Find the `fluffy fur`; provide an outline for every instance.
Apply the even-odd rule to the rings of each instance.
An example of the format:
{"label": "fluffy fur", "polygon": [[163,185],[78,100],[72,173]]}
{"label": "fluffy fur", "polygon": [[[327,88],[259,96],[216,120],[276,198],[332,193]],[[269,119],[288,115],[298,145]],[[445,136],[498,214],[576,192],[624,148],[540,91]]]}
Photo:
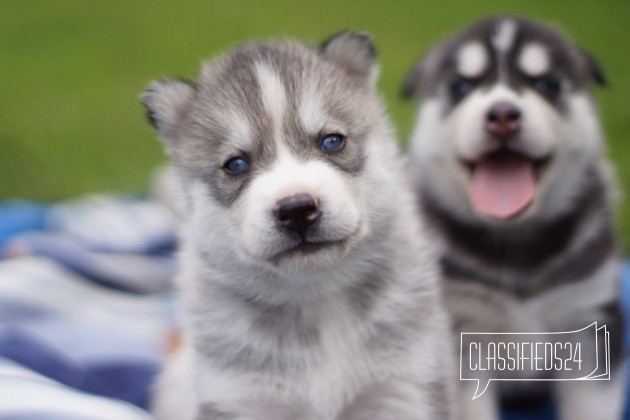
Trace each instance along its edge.
{"label": "fluffy fur", "polygon": [[[179,285],[184,329],[184,347],[168,365],[157,386],[154,411],[158,419],[450,419],[450,364],[447,325],[437,280],[438,269],[416,214],[415,200],[404,175],[404,165],[375,87],[377,72],[375,52],[369,35],[348,31],[333,37],[318,50],[296,42],[249,43],[204,65],[196,83],[170,79],[152,83],[143,96],[144,103],[179,177],[183,196]],[[305,193],[316,197],[322,218],[300,236],[285,229],[274,218],[273,209],[282,198]],[[327,133],[338,133],[346,139],[342,150],[325,154],[319,144]],[[237,155],[249,160],[250,169],[238,175],[225,170],[225,163]]]}
{"label": "fluffy fur", "polygon": [[[623,321],[619,301],[619,257],[611,214],[612,179],[592,92],[593,85],[606,83],[602,72],[595,60],[554,28],[524,19],[509,16],[483,20],[435,47],[412,70],[404,86],[404,94],[421,101],[411,147],[414,176],[422,205],[442,247],[442,267],[446,280],[447,303],[454,318],[454,338],[458,344],[460,331],[516,332],[569,331],[584,327],[595,321],[607,324],[611,334],[611,354],[614,369],[611,382],[555,382],[554,391],[562,420],[620,419],[623,411],[624,380],[621,360]],[[504,220],[495,219],[477,210],[468,197],[471,180],[480,158],[502,149],[527,157],[535,174],[535,194],[530,205],[518,214]],[[472,389],[463,389],[461,419],[498,419],[498,396],[522,400],[548,383],[494,382],[482,398],[471,402]],[[484,126],[489,109],[496,103],[508,103],[520,110],[520,132],[506,140],[490,136]]]}

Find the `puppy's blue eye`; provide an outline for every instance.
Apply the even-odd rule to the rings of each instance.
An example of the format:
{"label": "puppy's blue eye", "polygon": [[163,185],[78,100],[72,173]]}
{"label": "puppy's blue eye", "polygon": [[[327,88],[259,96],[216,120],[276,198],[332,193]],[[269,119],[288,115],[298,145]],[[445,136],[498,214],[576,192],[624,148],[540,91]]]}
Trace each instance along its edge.
{"label": "puppy's blue eye", "polygon": [[345,142],[345,138],[340,134],[329,134],[325,136],[321,139],[320,146],[321,150],[325,152],[333,152],[339,150],[344,146]]}
{"label": "puppy's blue eye", "polygon": [[238,174],[243,173],[249,170],[250,166],[248,162],[244,158],[240,157],[235,157],[226,161],[224,165],[224,169],[229,172],[233,174]]}
{"label": "puppy's blue eye", "polygon": [[475,89],[476,85],[473,81],[466,79],[460,79],[451,84],[450,91],[454,101],[458,101],[462,99]]}

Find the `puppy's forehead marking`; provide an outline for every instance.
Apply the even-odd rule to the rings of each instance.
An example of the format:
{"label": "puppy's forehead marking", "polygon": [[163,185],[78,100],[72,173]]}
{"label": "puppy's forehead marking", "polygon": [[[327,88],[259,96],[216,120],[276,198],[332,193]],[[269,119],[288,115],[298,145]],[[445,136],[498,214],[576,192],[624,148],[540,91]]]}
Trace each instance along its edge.
{"label": "puppy's forehead marking", "polygon": [[533,77],[542,75],[550,71],[551,63],[549,51],[546,47],[539,43],[528,43],[523,48],[519,56],[518,65],[521,71],[525,74]]}
{"label": "puppy's forehead marking", "polygon": [[516,35],[517,30],[517,26],[515,21],[511,19],[503,19],[498,22],[496,27],[496,31],[491,41],[493,46],[497,52],[504,54],[508,52],[514,43]]}
{"label": "puppy's forehead marking", "polygon": [[463,76],[473,78],[481,76],[487,68],[488,62],[488,58],[487,53],[483,45],[477,41],[472,41],[463,45],[457,52],[456,60],[458,73]]}
{"label": "puppy's forehead marking", "polygon": [[270,65],[262,62],[255,63],[255,73],[259,84],[263,106],[272,120],[275,134],[279,134],[286,109],[286,89],[278,73],[273,70]]}

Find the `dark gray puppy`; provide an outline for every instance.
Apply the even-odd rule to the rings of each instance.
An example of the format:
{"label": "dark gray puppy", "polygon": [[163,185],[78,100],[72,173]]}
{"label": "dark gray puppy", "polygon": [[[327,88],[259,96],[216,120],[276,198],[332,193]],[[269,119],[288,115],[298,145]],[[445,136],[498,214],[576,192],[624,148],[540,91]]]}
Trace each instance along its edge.
{"label": "dark gray puppy", "polygon": [[[454,318],[455,340],[459,343],[459,331],[516,332],[573,331],[596,321],[607,326],[611,336],[612,381],[577,382],[493,382],[485,396],[471,402],[475,382],[462,382],[462,419],[498,419],[497,402],[500,396],[522,398],[551,384],[563,420],[622,418],[625,377],[620,363],[623,323],[619,300],[620,259],[612,221],[611,198],[615,190],[592,92],[593,86],[605,84],[603,73],[594,59],[552,27],[510,16],[483,20],[435,47],[413,68],[404,86],[404,94],[421,102],[411,146],[414,176],[429,225],[434,227],[442,247],[442,266],[447,285],[447,304]],[[548,374],[529,372],[527,377],[550,378]]]}

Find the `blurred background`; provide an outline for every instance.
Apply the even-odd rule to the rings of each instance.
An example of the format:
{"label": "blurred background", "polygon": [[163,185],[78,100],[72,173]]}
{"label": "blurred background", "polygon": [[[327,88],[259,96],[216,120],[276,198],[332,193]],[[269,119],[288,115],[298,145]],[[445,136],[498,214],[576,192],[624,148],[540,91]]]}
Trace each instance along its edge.
{"label": "blurred background", "polygon": [[[380,85],[403,143],[409,135],[416,104],[400,101],[399,92],[402,79],[411,66],[432,44],[480,17],[505,12],[520,14],[558,24],[580,44],[596,56],[607,73],[610,87],[597,93],[610,150],[625,192],[630,188],[630,57],[626,43],[630,37],[630,2],[626,0],[587,1],[567,0],[494,1],[414,0],[385,1],[365,0],[355,2],[334,0],[302,2],[240,0],[222,1],[160,1],[143,2],[64,0],[2,0],[0,6],[0,199],[15,198],[55,200],[98,191],[119,191],[137,193],[145,190],[152,170],[164,160],[161,149],[146,121],[137,97],[150,80],[166,75],[194,77],[201,61],[250,38],[295,37],[315,43],[342,29],[362,29],[374,34],[380,52],[382,69]],[[630,203],[625,199],[618,215],[626,250],[630,250]]]}

